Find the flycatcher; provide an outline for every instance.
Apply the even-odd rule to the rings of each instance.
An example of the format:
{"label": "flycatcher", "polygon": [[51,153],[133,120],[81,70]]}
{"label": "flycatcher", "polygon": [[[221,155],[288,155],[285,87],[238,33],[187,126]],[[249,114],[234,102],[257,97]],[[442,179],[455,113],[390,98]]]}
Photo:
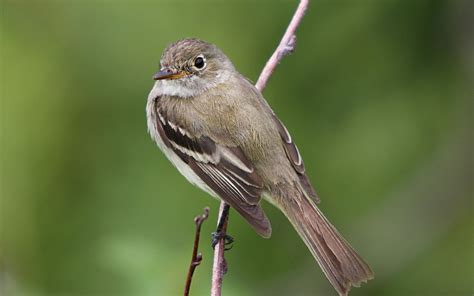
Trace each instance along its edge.
{"label": "flycatcher", "polygon": [[148,97],[146,109],[148,130],[153,139],[168,158],[189,181],[213,196],[222,200],[233,208],[264,238],[269,238],[272,231],[270,223],[260,204],[262,197],[280,209],[287,217],[309,249],[330,282],[340,295],[347,295],[350,288],[373,278],[373,273],[370,268],[330,223],[317,206],[320,201],[306,174],[302,158],[288,131],[253,84],[238,72],[226,55],[214,45],[197,39],[183,39],[167,46],[161,58],[161,69],[153,77],[156,82]]}

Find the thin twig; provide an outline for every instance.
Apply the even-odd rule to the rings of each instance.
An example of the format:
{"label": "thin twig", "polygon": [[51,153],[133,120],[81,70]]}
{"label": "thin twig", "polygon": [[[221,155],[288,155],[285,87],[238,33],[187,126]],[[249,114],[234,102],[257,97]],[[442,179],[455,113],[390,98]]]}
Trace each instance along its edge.
{"label": "thin twig", "polygon": [[[221,296],[223,276],[227,271],[227,263],[224,256],[225,246],[225,239],[223,235],[223,238],[219,240],[214,250],[214,254],[212,275],[211,296]],[[223,201],[220,205],[219,211],[218,224],[221,220],[221,216],[225,213],[224,209],[226,205]],[[221,233],[225,234],[227,230],[228,218],[228,211],[227,213],[222,228]]]}
{"label": "thin twig", "polygon": [[307,9],[309,4],[309,0],[301,0],[285,33],[276,49],[273,54],[267,62],[261,73],[255,87],[261,91],[265,88],[267,81],[274,71],[276,67],[285,55],[287,55],[293,52],[295,47],[296,41],[296,37],[295,32],[301,21]]}
{"label": "thin twig", "polygon": [[191,261],[188,272],[184,294],[184,296],[188,296],[189,294],[191,284],[193,275],[196,268],[201,263],[202,259],[202,254],[198,252],[198,248],[199,244],[201,227],[203,222],[208,218],[209,212],[209,207],[205,207],[203,215],[199,215],[194,218],[194,222],[196,226],[195,233],[194,245],[193,250]]}
{"label": "thin twig", "polygon": [[[255,86],[261,93],[266,85],[268,80],[283,57],[293,52],[296,44],[296,37],[295,32],[301,21],[309,5],[309,0],[300,0],[300,2],[287,29],[278,46],[268,61],[263,69]],[[212,279],[211,296],[221,296],[223,275],[227,272],[227,264],[224,257],[225,242],[222,238],[215,247],[214,252],[213,270]],[[219,221],[224,209],[225,203],[222,201],[220,205],[218,220]],[[223,229],[223,233],[225,236],[227,225],[227,219]]]}

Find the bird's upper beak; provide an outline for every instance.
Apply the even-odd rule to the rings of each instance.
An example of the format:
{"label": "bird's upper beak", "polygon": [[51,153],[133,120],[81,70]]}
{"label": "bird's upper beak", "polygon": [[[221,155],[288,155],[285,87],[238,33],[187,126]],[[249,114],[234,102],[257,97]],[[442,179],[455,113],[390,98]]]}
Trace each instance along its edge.
{"label": "bird's upper beak", "polygon": [[174,71],[168,68],[165,68],[154,74],[153,79],[156,80],[161,80],[170,79],[168,80],[178,79],[180,78],[188,75],[189,74],[184,71]]}

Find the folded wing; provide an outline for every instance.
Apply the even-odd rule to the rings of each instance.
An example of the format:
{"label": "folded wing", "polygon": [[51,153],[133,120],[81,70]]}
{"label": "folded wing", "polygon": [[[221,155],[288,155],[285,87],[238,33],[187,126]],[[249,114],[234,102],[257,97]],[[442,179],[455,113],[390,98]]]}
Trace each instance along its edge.
{"label": "folded wing", "polygon": [[271,226],[259,203],[263,188],[263,183],[250,162],[239,147],[231,147],[219,144],[207,136],[194,137],[184,128],[166,118],[165,114],[159,107],[155,109],[157,117],[157,121],[156,125],[161,138],[165,144],[181,158],[196,174],[205,183],[224,201],[230,205],[245,218],[260,235],[268,238],[271,234]]}
{"label": "folded wing", "polygon": [[273,112],[273,119],[276,124],[287,156],[294,169],[298,175],[302,186],[307,196],[311,198],[315,203],[319,203],[320,201],[305,172],[305,168],[303,160],[301,156],[297,147],[293,141],[287,129]]}

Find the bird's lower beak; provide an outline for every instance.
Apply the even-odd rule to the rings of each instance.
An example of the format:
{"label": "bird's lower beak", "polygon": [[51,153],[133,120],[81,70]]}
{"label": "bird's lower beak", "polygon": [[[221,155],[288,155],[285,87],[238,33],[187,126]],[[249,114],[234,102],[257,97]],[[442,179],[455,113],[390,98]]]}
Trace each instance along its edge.
{"label": "bird's lower beak", "polygon": [[184,71],[173,71],[170,69],[166,68],[162,70],[161,70],[155,74],[154,73],[153,79],[156,80],[161,80],[170,79],[168,80],[178,79],[182,77],[187,76],[187,73]]}

